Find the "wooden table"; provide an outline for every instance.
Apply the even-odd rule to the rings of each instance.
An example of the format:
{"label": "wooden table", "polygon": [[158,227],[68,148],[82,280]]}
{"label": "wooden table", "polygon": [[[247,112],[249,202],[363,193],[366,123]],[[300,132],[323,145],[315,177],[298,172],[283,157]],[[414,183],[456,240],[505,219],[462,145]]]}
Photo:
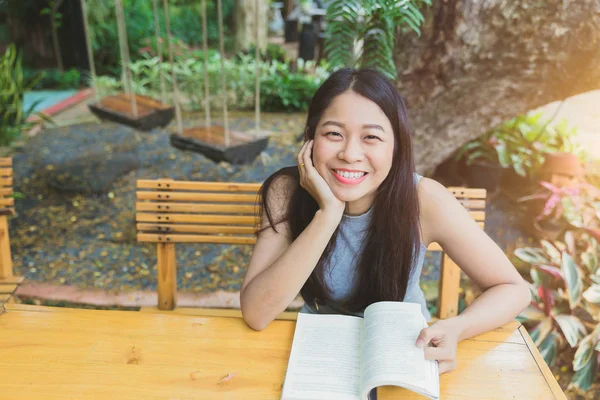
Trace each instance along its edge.
{"label": "wooden table", "polygon": [[[6,312],[0,314],[0,399],[80,399],[124,400],[133,399],[279,399],[286,369],[295,326],[294,321],[274,321],[262,332],[252,331],[240,318],[210,317],[142,313],[129,311],[102,311],[6,304]],[[566,399],[526,331],[517,322],[460,343],[458,350],[458,369],[441,377],[441,399],[527,399]],[[419,395],[397,388],[381,388],[379,399],[423,399]],[[231,378],[223,381],[231,373]]]}

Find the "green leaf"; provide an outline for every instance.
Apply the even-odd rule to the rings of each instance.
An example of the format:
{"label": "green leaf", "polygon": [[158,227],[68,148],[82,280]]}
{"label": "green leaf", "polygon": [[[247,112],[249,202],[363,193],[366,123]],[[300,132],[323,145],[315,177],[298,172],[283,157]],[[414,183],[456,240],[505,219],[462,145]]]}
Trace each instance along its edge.
{"label": "green leaf", "polygon": [[591,303],[598,304],[600,304],[600,285],[596,284],[592,284],[583,294],[583,296],[585,300]]}
{"label": "green leaf", "polygon": [[539,323],[535,327],[530,333],[531,338],[539,348],[540,345],[554,328],[553,321],[551,317],[546,317]]}
{"label": "green leaf", "polygon": [[495,146],[494,146],[496,150],[498,155],[498,159],[500,163],[503,167],[507,168],[511,166],[510,154],[505,143],[500,142]]}
{"label": "green leaf", "polygon": [[554,317],[555,321],[557,322],[561,329],[565,338],[571,347],[575,347],[581,338],[587,333],[585,328],[583,324],[577,317],[571,315],[561,314]]}
{"label": "green leaf", "polygon": [[592,335],[589,335],[582,339],[578,347],[573,359],[573,370],[578,371],[584,367],[590,360],[590,359],[594,353],[594,343]]}
{"label": "green leaf", "polygon": [[543,310],[532,304],[530,304],[526,309],[521,312],[517,318],[520,322],[533,321],[542,321],[547,318],[547,317]]}
{"label": "green leaf", "polygon": [[595,379],[597,375],[598,357],[591,357],[587,364],[586,364],[579,370],[573,375],[571,382],[568,387],[569,390],[574,388],[583,391],[588,391]]}
{"label": "green leaf", "polygon": [[551,332],[544,341],[540,344],[539,349],[540,353],[544,359],[547,365],[552,366],[555,362],[557,358],[558,354],[558,342],[559,336],[555,332]]}
{"label": "green leaf", "polygon": [[560,251],[551,243],[545,240],[541,240],[540,243],[544,249],[546,253],[550,258],[553,264],[560,265],[562,256]]}
{"label": "green leaf", "polygon": [[567,289],[570,306],[572,310],[579,303],[583,288],[583,284],[578,267],[568,253],[564,252],[562,259],[561,268],[565,282],[566,289]]}
{"label": "green leaf", "polygon": [[546,254],[540,249],[536,248],[517,248],[514,253],[519,259],[527,263],[535,265],[536,264],[548,264],[551,262],[546,258]]}

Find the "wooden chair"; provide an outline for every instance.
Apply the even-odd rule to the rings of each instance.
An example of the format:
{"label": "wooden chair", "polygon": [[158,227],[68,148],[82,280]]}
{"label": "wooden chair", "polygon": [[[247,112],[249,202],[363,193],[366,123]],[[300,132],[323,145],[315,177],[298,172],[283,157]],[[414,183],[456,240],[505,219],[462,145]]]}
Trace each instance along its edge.
{"label": "wooden chair", "polygon": [[[238,183],[196,182],[159,179],[159,180],[137,180],[137,201],[136,206],[137,236],[138,242],[152,242],[157,244],[158,282],[158,310],[174,310],[176,305],[176,243],[211,243],[251,245],[255,243],[254,233],[258,223],[258,193],[261,183]],[[457,315],[461,269],[443,252],[439,285],[438,318],[446,318]],[[485,217],[485,189],[449,188],[483,229]],[[239,310],[195,309],[184,312],[188,314],[240,316]],[[434,242],[427,250],[444,252],[441,247]],[[279,316],[284,319],[295,319],[295,312]],[[156,308],[144,308],[143,311],[156,311]]]}
{"label": "wooden chair", "polygon": [[14,276],[13,269],[10,245],[10,238],[8,228],[8,216],[14,215],[13,180],[12,158],[0,158],[0,305],[12,301],[12,295],[23,280],[23,277]]}

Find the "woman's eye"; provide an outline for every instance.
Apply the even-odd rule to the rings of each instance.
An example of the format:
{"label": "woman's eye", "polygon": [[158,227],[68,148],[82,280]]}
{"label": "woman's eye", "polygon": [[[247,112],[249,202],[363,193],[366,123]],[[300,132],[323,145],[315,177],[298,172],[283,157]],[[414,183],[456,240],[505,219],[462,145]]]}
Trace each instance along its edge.
{"label": "woman's eye", "polygon": [[331,131],[333,132],[328,132],[327,131],[326,136],[337,136],[341,137],[341,134],[337,132],[335,132]]}
{"label": "woman's eye", "polygon": [[374,135],[368,135],[364,138],[371,140],[381,140],[378,136]]}

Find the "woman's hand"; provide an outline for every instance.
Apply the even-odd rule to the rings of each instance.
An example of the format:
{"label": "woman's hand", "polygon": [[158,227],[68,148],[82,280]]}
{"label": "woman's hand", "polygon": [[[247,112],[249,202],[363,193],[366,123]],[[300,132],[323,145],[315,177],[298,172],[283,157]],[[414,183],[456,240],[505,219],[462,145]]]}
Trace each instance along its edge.
{"label": "woman's hand", "polygon": [[345,202],[338,199],[333,193],[331,189],[324,179],[319,173],[314,166],[311,157],[314,140],[310,140],[303,145],[297,157],[300,179],[300,184],[316,201],[323,212],[341,218],[345,208]]}
{"label": "woman's hand", "polygon": [[456,318],[437,321],[421,331],[416,342],[416,346],[424,349],[425,360],[438,360],[439,373],[442,374],[456,369],[457,364],[456,357],[457,346],[460,335],[460,325]]}

